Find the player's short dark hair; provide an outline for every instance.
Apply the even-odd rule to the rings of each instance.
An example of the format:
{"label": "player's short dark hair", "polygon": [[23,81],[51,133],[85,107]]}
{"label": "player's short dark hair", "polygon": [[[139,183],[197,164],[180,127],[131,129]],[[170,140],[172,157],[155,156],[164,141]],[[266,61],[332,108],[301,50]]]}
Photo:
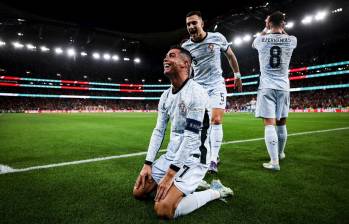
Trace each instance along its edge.
{"label": "player's short dark hair", "polygon": [[284,21],[285,23],[285,14],[279,11],[276,11],[272,13],[269,18],[269,22],[270,22],[275,26],[281,26]]}
{"label": "player's short dark hair", "polygon": [[174,45],[170,47],[170,50],[175,49],[179,50],[181,54],[188,58],[191,64],[192,58],[192,56],[190,52],[182,47],[178,45]]}
{"label": "player's short dark hair", "polygon": [[191,16],[196,15],[201,18],[202,18],[202,15],[200,11],[189,11],[191,12],[187,13],[186,17],[190,17]]}

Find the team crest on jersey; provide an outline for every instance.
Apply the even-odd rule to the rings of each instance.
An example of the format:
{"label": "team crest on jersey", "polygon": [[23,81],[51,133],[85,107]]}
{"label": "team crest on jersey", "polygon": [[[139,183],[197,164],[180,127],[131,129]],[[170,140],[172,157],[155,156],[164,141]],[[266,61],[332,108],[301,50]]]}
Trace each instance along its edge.
{"label": "team crest on jersey", "polygon": [[211,42],[209,45],[208,43],[208,48],[212,54],[213,50],[214,52],[214,46]]}
{"label": "team crest on jersey", "polygon": [[184,102],[185,101],[181,101],[178,105],[179,106],[179,110],[180,114],[186,114],[186,109],[187,111],[186,106]]}

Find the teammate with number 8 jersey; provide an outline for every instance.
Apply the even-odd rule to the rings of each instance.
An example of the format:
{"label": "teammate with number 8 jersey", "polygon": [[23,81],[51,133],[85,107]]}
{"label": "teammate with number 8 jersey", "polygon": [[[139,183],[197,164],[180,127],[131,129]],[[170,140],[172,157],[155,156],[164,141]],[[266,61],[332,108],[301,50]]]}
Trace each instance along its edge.
{"label": "teammate with number 8 jersey", "polygon": [[284,33],[276,32],[266,33],[257,37],[254,41],[252,47],[258,50],[260,67],[260,72],[261,72],[259,89],[267,88],[280,90],[289,91],[289,84],[288,73],[289,65],[293,51],[297,44],[297,38],[294,36],[290,36]]}
{"label": "teammate with number 8 jersey", "polygon": [[284,31],[285,23],[285,15],[278,11],[267,17],[266,21],[266,26],[260,36],[256,37],[252,45],[253,48],[257,49],[259,56],[260,70],[261,74],[257,97],[256,112],[255,116],[263,118],[265,127],[265,141],[270,158],[270,163],[264,163],[262,167],[273,170],[280,170],[279,159],[285,158],[284,151],[287,137],[286,122],[288,115],[290,100],[288,70],[292,54],[297,45],[297,38],[294,36],[290,36]]}

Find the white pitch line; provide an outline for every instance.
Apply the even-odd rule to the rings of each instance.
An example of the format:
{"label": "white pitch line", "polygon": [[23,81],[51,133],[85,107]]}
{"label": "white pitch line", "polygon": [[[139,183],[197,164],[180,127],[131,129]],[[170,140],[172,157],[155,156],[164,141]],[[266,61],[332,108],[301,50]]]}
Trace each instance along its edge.
{"label": "white pitch line", "polygon": [[[84,160],[73,161],[60,163],[51,164],[39,166],[17,169],[6,166],[6,167],[10,169],[4,170],[0,170],[0,175],[4,174],[9,173],[28,172],[26,171],[45,169],[56,167],[57,167],[80,164],[89,163],[100,161],[110,160],[115,159],[131,157],[143,155],[147,155],[147,152],[137,152],[139,153],[135,153],[119,155],[106,157],[102,157]],[[303,132],[288,134],[288,137],[291,136],[307,135],[308,134],[320,133],[336,131],[345,130],[349,129],[349,127],[345,127],[341,128],[329,129],[322,130]],[[256,141],[264,140],[264,138],[256,138],[252,139],[250,139],[231,141],[221,143],[223,144],[233,144],[249,142]],[[163,152],[167,150],[163,149],[159,152]]]}
{"label": "white pitch line", "polygon": [[[289,134],[286,136],[293,136],[304,135],[317,133],[330,132],[334,131],[345,130],[349,129],[349,127],[345,127],[341,128],[329,129],[313,131],[303,132]],[[248,142],[255,141],[264,140],[264,138],[256,138],[252,139],[238,140],[232,141],[224,142],[221,144],[232,144]]]}

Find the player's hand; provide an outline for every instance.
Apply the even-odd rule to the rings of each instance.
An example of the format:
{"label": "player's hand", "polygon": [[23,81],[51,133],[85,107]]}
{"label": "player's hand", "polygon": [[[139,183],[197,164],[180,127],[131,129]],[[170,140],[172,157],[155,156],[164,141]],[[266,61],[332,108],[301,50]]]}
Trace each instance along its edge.
{"label": "player's hand", "polygon": [[139,189],[141,186],[144,190],[146,181],[147,181],[151,180],[152,176],[151,177],[152,171],[151,166],[146,164],[145,163],[137,179],[135,186],[136,189]]}
{"label": "player's hand", "polygon": [[238,91],[241,92],[242,92],[242,82],[240,78],[235,78],[234,81],[234,87],[237,88]]}
{"label": "player's hand", "polygon": [[158,185],[157,192],[155,197],[155,201],[159,201],[164,199],[166,196],[174,181],[174,177],[176,173],[173,171],[171,170],[166,173],[166,174],[161,180]]}
{"label": "player's hand", "polygon": [[268,16],[265,21],[265,28],[269,30],[270,29],[269,22],[270,16]]}

